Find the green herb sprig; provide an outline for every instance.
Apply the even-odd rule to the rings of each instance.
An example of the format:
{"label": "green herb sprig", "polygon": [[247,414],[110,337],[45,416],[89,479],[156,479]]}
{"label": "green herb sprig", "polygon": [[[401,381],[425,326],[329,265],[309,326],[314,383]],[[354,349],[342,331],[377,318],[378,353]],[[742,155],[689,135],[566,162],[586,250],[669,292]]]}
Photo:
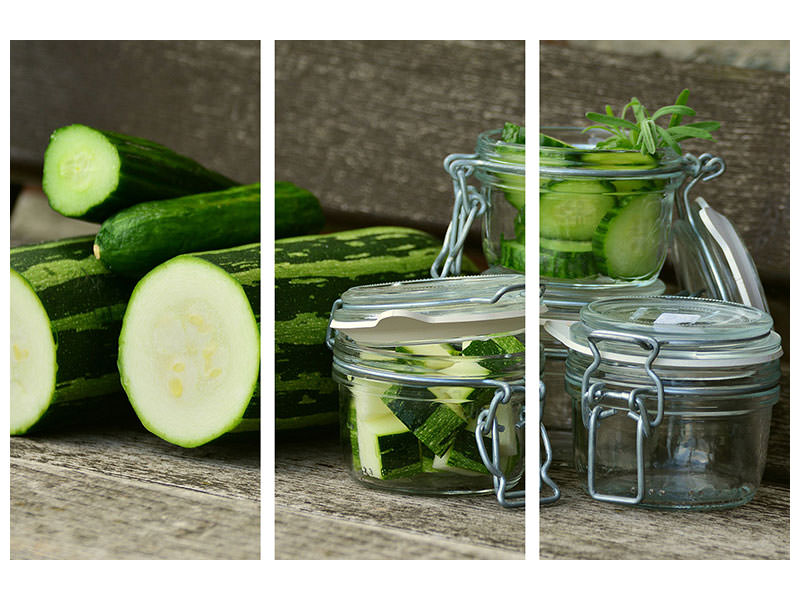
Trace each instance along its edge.
{"label": "green herb sprig", "polygon": [[[615,116],[610,105],[606,105],[606,114],[587,112],[586,118],[599,124],[587,126],[584,131],[591,129],[601,129],[610,133],[611,137],[598,143],[596,147],[600,149],[618,149],[639,150],[643,155],[654,154],[658,148],[666,146],[681,155],[680,142],[687,139],[698,138],[715,142],[710,132],[719,129],[720,123],[716,121],[708,121],[696,122],[689,125],[681,125],[681,121],[684,116],[695,116],[695,111],[686,105],[690,90],[684,89],[678,96],[674,104],[662,107],[650,114],[635,96],[623,107],[619,116]],[[665,128],[655,121],[670,116]],[[635,121],[630,121],[625,118],[629,109],[632,113]]]}

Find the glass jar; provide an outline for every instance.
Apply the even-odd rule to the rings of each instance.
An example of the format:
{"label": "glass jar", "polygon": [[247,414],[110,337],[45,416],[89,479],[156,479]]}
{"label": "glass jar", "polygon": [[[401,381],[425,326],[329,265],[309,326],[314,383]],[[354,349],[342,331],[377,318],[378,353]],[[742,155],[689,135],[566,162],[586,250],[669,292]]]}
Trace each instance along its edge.
{"label": "glass jar", "polygon": [[[506,143],[500,139],[503,129],[484,131],[478,135],[475,154],[452,154],[445,159],[444,164],[453,181],[455,200],[451,223],[446,234],[442,251],[431,269],[432,276],[439,277],[460,273],[460,261],[465,240],[471,226],[477,218],[482,217],[481,226],[482,248],[491,272],[525,272],[525,143]],[[481,183],[479,189],[466,183],[471,174]]]}
{"label": "glass jar", "polygon": [[579,472],[586,474],[588,492],[597,500],[664,509],[705,509],[733,507],[748,502],[755,495],[764,470],[772,407],[778,401],[781,347],[779,335],[771,330],[772,318],[759,309],[717,300],[666,296],[649,298],[621,298],[593,302],[581,310],[581,321],[571,326],[567,340],[566,389],[572,401],[575,466]]}
{"label": "glass jar", "polygon": [[659,149],[653,157],[630,150],[599,150],[594,147],[602,139],[595,129],[583,134],[580,128],[542,128],[542,133],[566,144],[562,146],[540,146],[540,183],[539,212],[540,276],[543,282],[568,282],[574,285],[608,286],[637,284],[646,285],[657,279],[667,254],[675,195],[694,163],[667,149]]}
{"label": "glass jar", "polygon": [[519,483],[524,470],[524,275],[483,275],[354,287],[343,294],[331,317],[334,380],[339,384],[341,438],[350,474],[359,482],[382,489],[407,493],[436,494],[498,493],[502,504],[514,506],[514,492],[505,492]]}

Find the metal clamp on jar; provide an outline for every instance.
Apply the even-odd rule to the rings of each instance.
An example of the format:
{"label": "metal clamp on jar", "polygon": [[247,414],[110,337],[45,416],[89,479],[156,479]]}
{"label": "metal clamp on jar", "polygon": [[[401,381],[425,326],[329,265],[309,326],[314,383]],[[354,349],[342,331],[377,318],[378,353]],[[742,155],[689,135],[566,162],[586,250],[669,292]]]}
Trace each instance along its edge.
{"label": "metal clamp on jar", "polygon": [[373,487],[407,493],[440,494],[494,493],[504,507],[524,506],[524,491],[509,491],[520,482],[524,472],[525,379],[524,326],[524,275],[484,275],[412,281],[354,287],[345,292],[332,308],[327,341],[333,352],[333,376],[340,389],[341,434],[346,458],[353,478]]}
{"label": "metal clamp on jar", "polygon": [[[500,138],[502,130],[491,130],[479,134],[475,154],[451,154],[444,161],[444,167],[453,180],[454,203],[451,221],[445,236],[442,250],[432,266],[431,277],[442,277],[461,274],[461,259],[466,238],[475,219],[482,216],[482,248],[491,271],[525,272],[525,144],[503,142]],[[480,190],[466,182],[474,174],[481,184]]]}

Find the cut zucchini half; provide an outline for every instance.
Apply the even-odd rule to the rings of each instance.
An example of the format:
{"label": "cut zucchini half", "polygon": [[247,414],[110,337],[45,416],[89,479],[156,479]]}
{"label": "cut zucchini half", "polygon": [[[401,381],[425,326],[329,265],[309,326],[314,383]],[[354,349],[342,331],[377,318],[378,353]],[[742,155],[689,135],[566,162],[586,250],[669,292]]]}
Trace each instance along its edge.
{"label": "cut zucchini half", "polygon": [[51,329],[50,320],[44,307],[31,285],[12,268],[10,281],[11,335],[10,362],[10,374],[11,378],[10,427],[11,436],[24,433],[40,419],[50,405],[56,383],[56,346]]}
{"label": "cut zucchini half", "polygon": [[170,442],[185,447],[194,447],[209,442],[239,425],[257,387],[259,371],[259,328],[248,298],[241,284],[225,270],[200,257],[184,255],[170,260],[148,273],[135,288],[125,314],[119,344],[119,369],[123,386],[134,409],[144,426],[153,433]]}
{"label": "cut zucchini half", "polygon": [[81,216],[92,208],[101,204],[117,189],[119,183],[120,157],[116,148],[105,135],[98,131],[82,125],[75,125],[55,131],[44,154],[43,187],[53,209],[66,216]]}

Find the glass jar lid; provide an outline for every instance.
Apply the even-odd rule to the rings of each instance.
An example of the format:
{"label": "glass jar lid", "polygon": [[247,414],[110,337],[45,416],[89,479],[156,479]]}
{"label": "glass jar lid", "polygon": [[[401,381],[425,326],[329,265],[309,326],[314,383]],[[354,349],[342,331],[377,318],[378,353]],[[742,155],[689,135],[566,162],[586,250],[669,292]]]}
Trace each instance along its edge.
{"label": "glass jar lid", "polygon": [[343,293],[331,316],[330,328],[347,333],[356,342],[374,345],[421,344],[444,340],[460,340],[501,333],[518,333],[524,330],[525,300],[525,275],[505,274],[468,276],[415,280],[353,287]]}
{"label": "glass jar lid", "polygon": [[625,341],[625,335],[650,337],[660,345],[660,351],[654,365],[689,366],[726,366],[734,364],[758,364],[778,358],[782,353],[779,335],[771,330],[773,321],[767,313],[751,307],[724,301],[693,297],[661,296],[607,299],[590,303],[580,311],[581,321],[570,326],[568,340],[562,340],[573,349],[586,354],[590,354],[588,337],[596,331],[611,332],[622,335],[619,341],[609,340],[602,342],[606,350],[603,354],[606,358],[628,362],[643,362],[650,350]]}
{"label": "glass jar lid", "polygon": [[657,296],[663,294],[666,288],[665,283],[659,279],[645,285],[634,282],[626,284],[618,284],[611,286],[604,284],[582,284],[578,286],[568,283],[546,282],[542,302],[545,308],[541,315],[543,319],[551,320],[555,319],[573,321],[578,320],[581,308],[594,301],[602,299],[633,296]]}

